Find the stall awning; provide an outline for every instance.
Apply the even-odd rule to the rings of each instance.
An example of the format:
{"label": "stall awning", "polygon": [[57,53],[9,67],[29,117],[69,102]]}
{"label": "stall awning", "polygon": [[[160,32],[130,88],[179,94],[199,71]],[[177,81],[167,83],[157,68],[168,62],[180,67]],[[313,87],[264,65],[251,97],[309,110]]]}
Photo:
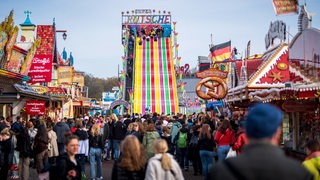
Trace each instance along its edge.
{"label": "stall awning", "polygon": [[50,96],[44,94],[40,94],[33,89],[30,85],[26,84],[20,84],[16,83],[15,85],[14,83],[14,86],[18,93],[19,93],[28,97],[37,98],[35,99],[49,100],[50,98]]}

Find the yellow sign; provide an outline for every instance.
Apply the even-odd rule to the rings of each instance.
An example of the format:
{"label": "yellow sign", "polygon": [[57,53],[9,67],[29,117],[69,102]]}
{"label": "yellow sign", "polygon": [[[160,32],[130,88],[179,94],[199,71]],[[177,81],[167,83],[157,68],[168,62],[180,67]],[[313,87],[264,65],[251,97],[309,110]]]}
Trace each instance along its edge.
{"label": "yellow sign", "polygon": [[39,94],[43,94],[47,92],[47,88],[42,86],[32,86],[32,89],[38,93]]}
{"label": "yellow sign", "polygon": [[79,87],[80,86],[82,87],[85,86],[84,83],[84,76],[80,73],[75,73],[73,77],[73,83],[77,83]]}
{"label": "yellow sign", "polygon": [[73,101],[72,99],[70,100],[63,105],[63,117],[73,118]]}
{"label": "yellow sign", "polygon": [[60,66],[60,68],[59,66],[57,70],[58,78],[58,84],[72,84],[73,76],[74,72],[73,67],[69,66]]}

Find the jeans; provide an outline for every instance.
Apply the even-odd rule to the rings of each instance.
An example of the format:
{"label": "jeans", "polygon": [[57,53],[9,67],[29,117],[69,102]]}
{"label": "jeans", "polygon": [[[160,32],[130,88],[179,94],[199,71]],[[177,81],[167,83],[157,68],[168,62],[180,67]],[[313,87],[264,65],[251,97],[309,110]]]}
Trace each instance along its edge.
{"label": "jeans", "polygon": [[180,154],[179,158],[180,158],[179,160],[179,164],[182,169],[185,168],[189,168],[189,163],[188,156],[187,152],[188,154],[187,148],[177,148],[177,150],[178,150]]}
{"label": "jeans", "polygon": [[20,179],[23,180],[28,180],[29,178],[29,170],[30,158],[28,157],[24,157],[20,156],[19,165],[19,169]]}
{"label": "jeans", "polygon": [[58,149],[59,155],[61,155],[65,152],[65,148],[64,143],[59,143],[58,141],[57,146],[58,144]]}
{"label": "jeans", "polygon": [[120,153],[120,140],[113,140],[113,146],[114,154],[114,158],[116,161],[119,157]]}
{"label": "jeans", "polygon": [[230,148],[230,146],[228,145],[224,145],[222,146],[218,146],[217,151],[218,157],[218,161],[222,161],[225,160],[225,159]]}
{"label": "jeans", "polygon": [[[97,177],[100,178],[101,176],[101,170],[102,166],[101,159],[101,151],[103,151],[99,148],[95,148],[91,147],[90,150],[90,177],[91,179],[95,179],[96,177],[96,173],[97,171]],[[96,172],[95,169],[95,164],[97,164],[97,170]]]}
{"label": "jeans", "polygon": [[81,168],[82,172],[85,172],[85,154],[76,154],[75,157],[80,163],[81,164]]}
{"label": "jeans", "polygon": [[199,152],[202,164],[202,168],[203,174],[202,174],[205,178],[206,176],[208,171],[213,164],[214,153],[211,151],[204,150],[200,150]]}
{"label": "jeans", "polygon": [[113,155],[114,154],[113,149],[113,139],[108,139],[108,143],[107,154],[107,159],[110,159],[114,156],[112,155],[111,157],[111,150]]}

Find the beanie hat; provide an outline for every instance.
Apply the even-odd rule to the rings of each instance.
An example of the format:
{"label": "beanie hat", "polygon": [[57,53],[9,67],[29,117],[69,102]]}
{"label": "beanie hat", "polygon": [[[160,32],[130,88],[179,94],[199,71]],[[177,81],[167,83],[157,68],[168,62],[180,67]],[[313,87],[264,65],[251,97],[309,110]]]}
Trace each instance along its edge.
{"label": "beanie hat", "polygon": [[245,130],[248,137],[255,138],[261,138],[272,137],[275,133],[280,125],[282,121],[282,111],[276,107],[268,103],[259,103],[252,107],[248,114],[245,125]]}

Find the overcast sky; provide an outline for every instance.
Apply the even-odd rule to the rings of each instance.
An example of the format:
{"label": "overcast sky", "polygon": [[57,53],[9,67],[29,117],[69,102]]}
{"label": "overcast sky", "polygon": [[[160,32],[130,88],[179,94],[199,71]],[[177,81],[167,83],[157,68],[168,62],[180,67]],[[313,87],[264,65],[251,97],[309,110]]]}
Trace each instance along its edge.
{"label": "overcast sky", "polygon": [[[277,20],[282,20],[287,24],[287,28],[292,35],[297,34],[298,15],[294,14],[281,16],[276,16],[273,6],[272,0],[178,0],[106,0],[93,0],[89,1],[81,0],[34,0],[30,1],[22,0],[0,0],[0,16],[1,20],[8,16],[10,10],[14,9],[14,19],[16,25],[23,23],[26,16],[23,11],[28,10],[32,12],[30,18],[33,24],[38,25],[51,25],[54,17],[56,21],[56,26],[58,30],[67,30],[68,37],[64,42],[60,34],[58,38],[58,48],[61,53],[65,46],[68,53],[72,52],[74,59],[74,65],[76,70],[86,72],[98,77],[104,78],[117,76],[118,68],[118,64],[121,64],[121,56],[123,56],[123,47],[121,44],[121,12],[124,11],[138,9],[150,9],[171,11],[172,21],[177,21],[176,30],[178,32],[179,54],[181,57],[181,64],[189,63],[192,68],[197,65],[197,56],[207,56],[209,52],[208,46],[211,42],[211,33],[213,36],[213,44],[219,44],[231,40],[232,47],[237,47],[240,53],[244,51],[249,40],[251,40],[251,54],[262,54],[265,50],[264,38],[267,33],[270,23]],[[307,0],[307,10],[314,14],[312,23],[312,27],[320,29],[320,0]],[[298,0],[301,5],[304,1]]]}

